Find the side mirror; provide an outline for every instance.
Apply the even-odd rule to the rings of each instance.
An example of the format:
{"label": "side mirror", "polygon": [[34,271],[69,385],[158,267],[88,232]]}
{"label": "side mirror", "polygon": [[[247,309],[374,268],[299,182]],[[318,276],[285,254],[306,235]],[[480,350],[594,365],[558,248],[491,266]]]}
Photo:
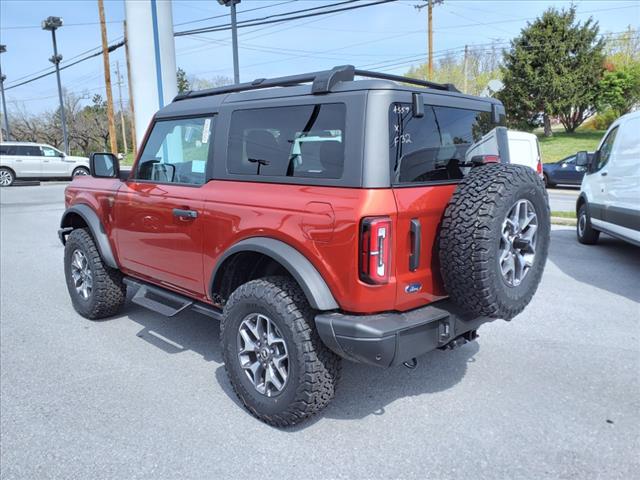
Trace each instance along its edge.
{"label": "side mirror", "polygon": [[586,151],[578,151],[576,155],[576,166],[583,167],[587,167],[589,162],[588,159],[588,155]]}
{"label": "side mirror", "polygon": [[65,158],[66,156],[67,155],[63,152],[60,152],[60,156],[61,158]]}
{"label": "side mirror", "polygon": [[102,178],[119,178],[119,163],[117,158],[114,154],[108,153],[92,153],[90,156],[90,172],[93,177]]}

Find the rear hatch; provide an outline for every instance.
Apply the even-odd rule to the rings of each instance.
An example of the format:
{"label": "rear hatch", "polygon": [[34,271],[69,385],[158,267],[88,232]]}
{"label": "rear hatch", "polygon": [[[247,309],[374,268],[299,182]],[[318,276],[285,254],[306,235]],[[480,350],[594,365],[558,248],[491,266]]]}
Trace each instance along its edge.
{"label": "rear hatch", "polygon": [[[490,102],[477,102],[480,107],[476,110],[426,105],[422,117],[414,116],[410,104],[396,103],[391,106],[389,115],[390,155],[390,166],[397,211],[395,269],[397,283],[396,308],[402,310],[418,307],[446,296],[439,273],[437,236],[444,211],[457,183],[471,168],[471,159],[466,154],[468,149],[496,126],[492,121]],[[492,155],[473,157],[473,161],[500,161],[499,157]]]}

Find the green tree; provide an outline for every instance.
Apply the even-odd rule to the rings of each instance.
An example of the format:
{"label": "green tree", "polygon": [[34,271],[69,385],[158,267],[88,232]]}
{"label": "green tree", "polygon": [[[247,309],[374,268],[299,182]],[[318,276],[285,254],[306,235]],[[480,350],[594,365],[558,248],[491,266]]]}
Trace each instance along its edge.
{"label": "green tree", "polygon": [[182,94],[187,92],[191,90],[191,86],[186,74],[186,73],[182,68],[178,68],[177,73],[177,83],[178,93]]}
{"label": "green tree", "polygon": [[612,71],[606,71],[600,83],[600,92],[597,103],[599,112],[603,112],[610,108],[619,116],[629,112],[638,103],[640,103],[640,63],[633,65],[634,64]]}
{"label": "green tree", "polygon": [[545,136],[551,136],[550,116],[557,116],[567,132],[572,132],[593,112],[603,70],[603,41],[598,39],[599,26],[592,18],[583,23],[576,22],[576,10],[574,5],[567,10],[548,9],[541,16],[522,30],[520,35],[511,42],[510,49],[504,52],[503,79],[505,86],[499,95],[505,105],[510,123],[518,127],[533,127],[538,116],[543,113]]}

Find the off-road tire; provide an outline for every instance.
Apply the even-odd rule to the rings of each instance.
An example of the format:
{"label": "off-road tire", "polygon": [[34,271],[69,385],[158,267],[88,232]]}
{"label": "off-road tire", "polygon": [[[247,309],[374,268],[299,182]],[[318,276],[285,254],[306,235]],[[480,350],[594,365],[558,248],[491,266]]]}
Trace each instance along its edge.
{"label": "off-road tire", "polygon": [[[275,276],[251,281],[238,287],[231,295],[225,305],[220,337],[226,371],[235,393],[252,415],[271,426],[284,427],[292,426],[321,411],[333,399],[341,371],[341,360],[323,344],[314,327],[314,312],[297,284],[291,278]],[[289,354],[289,377],[281,393],[274,397],[268,397],[258,392],[242,369],[238,356],[237,335],[242,320],[252,313],[262,313],[276,324],[286,343]]]}
{"label": "off-road tire", "polygon": [[10,169],[5,167],[0,167],[0,171],[5,179],[8,179],[8,183],[1,183],[0,186],[3,187],[7,187],[13,185],[14,182],[16,177],[14,172]]}
{"label": "off-road tire", "polygon": [[591,220],[587,204],[583,202],[578,211],[578,216],[576,224],[576,233],[578,241],[583,244],[590,245],[596,244],[600,236],[600,232],[592,227]]}
{"label": "off-road tire", "polygon": [[[64,267],[67,286],[74,309],[83,317],[94,320],[112,316],[118,313],[125,302],[126,296],[126,286],[123,282],[121,272],[106,265],[100,255],[89,231],[85,228],[73,229],[67,238],[65,246]],[[93,279],[93,288],[89,298],[85,299],[77,292],[71,274],[71,267],[72,255],[75,250],[80,250],[88,259]]]}
{"label": "off-road tire", "polygon": [[[465,310],[475,315],[508,320],[520,313],[532,299],[540,281],[548,253],[550,230],[550,214],[547,194],[542,181],[534,170],[525,166],[506,164],[492,164],[472,168],[468,174],[458,185],[445,211],[441,226],[439,242],[439,258],[444,286],[451,299]],[[502,224],[511,208],[519,199],[526,199],[533,205],[538,223],[536,252],[532,267],[518,286],[510,286],[505,282],[498,261],[498,253],[502,231]]]}

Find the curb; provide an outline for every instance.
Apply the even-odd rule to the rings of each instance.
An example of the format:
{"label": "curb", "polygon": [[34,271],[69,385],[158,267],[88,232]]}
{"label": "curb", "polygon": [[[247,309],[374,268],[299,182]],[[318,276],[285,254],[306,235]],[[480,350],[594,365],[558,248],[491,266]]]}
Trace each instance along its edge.
{"label": "curb", "polygon": [[574,218],[558,217],[551,217],[551,224],[560,225],[576,226],[577,222],[578,221]]}

